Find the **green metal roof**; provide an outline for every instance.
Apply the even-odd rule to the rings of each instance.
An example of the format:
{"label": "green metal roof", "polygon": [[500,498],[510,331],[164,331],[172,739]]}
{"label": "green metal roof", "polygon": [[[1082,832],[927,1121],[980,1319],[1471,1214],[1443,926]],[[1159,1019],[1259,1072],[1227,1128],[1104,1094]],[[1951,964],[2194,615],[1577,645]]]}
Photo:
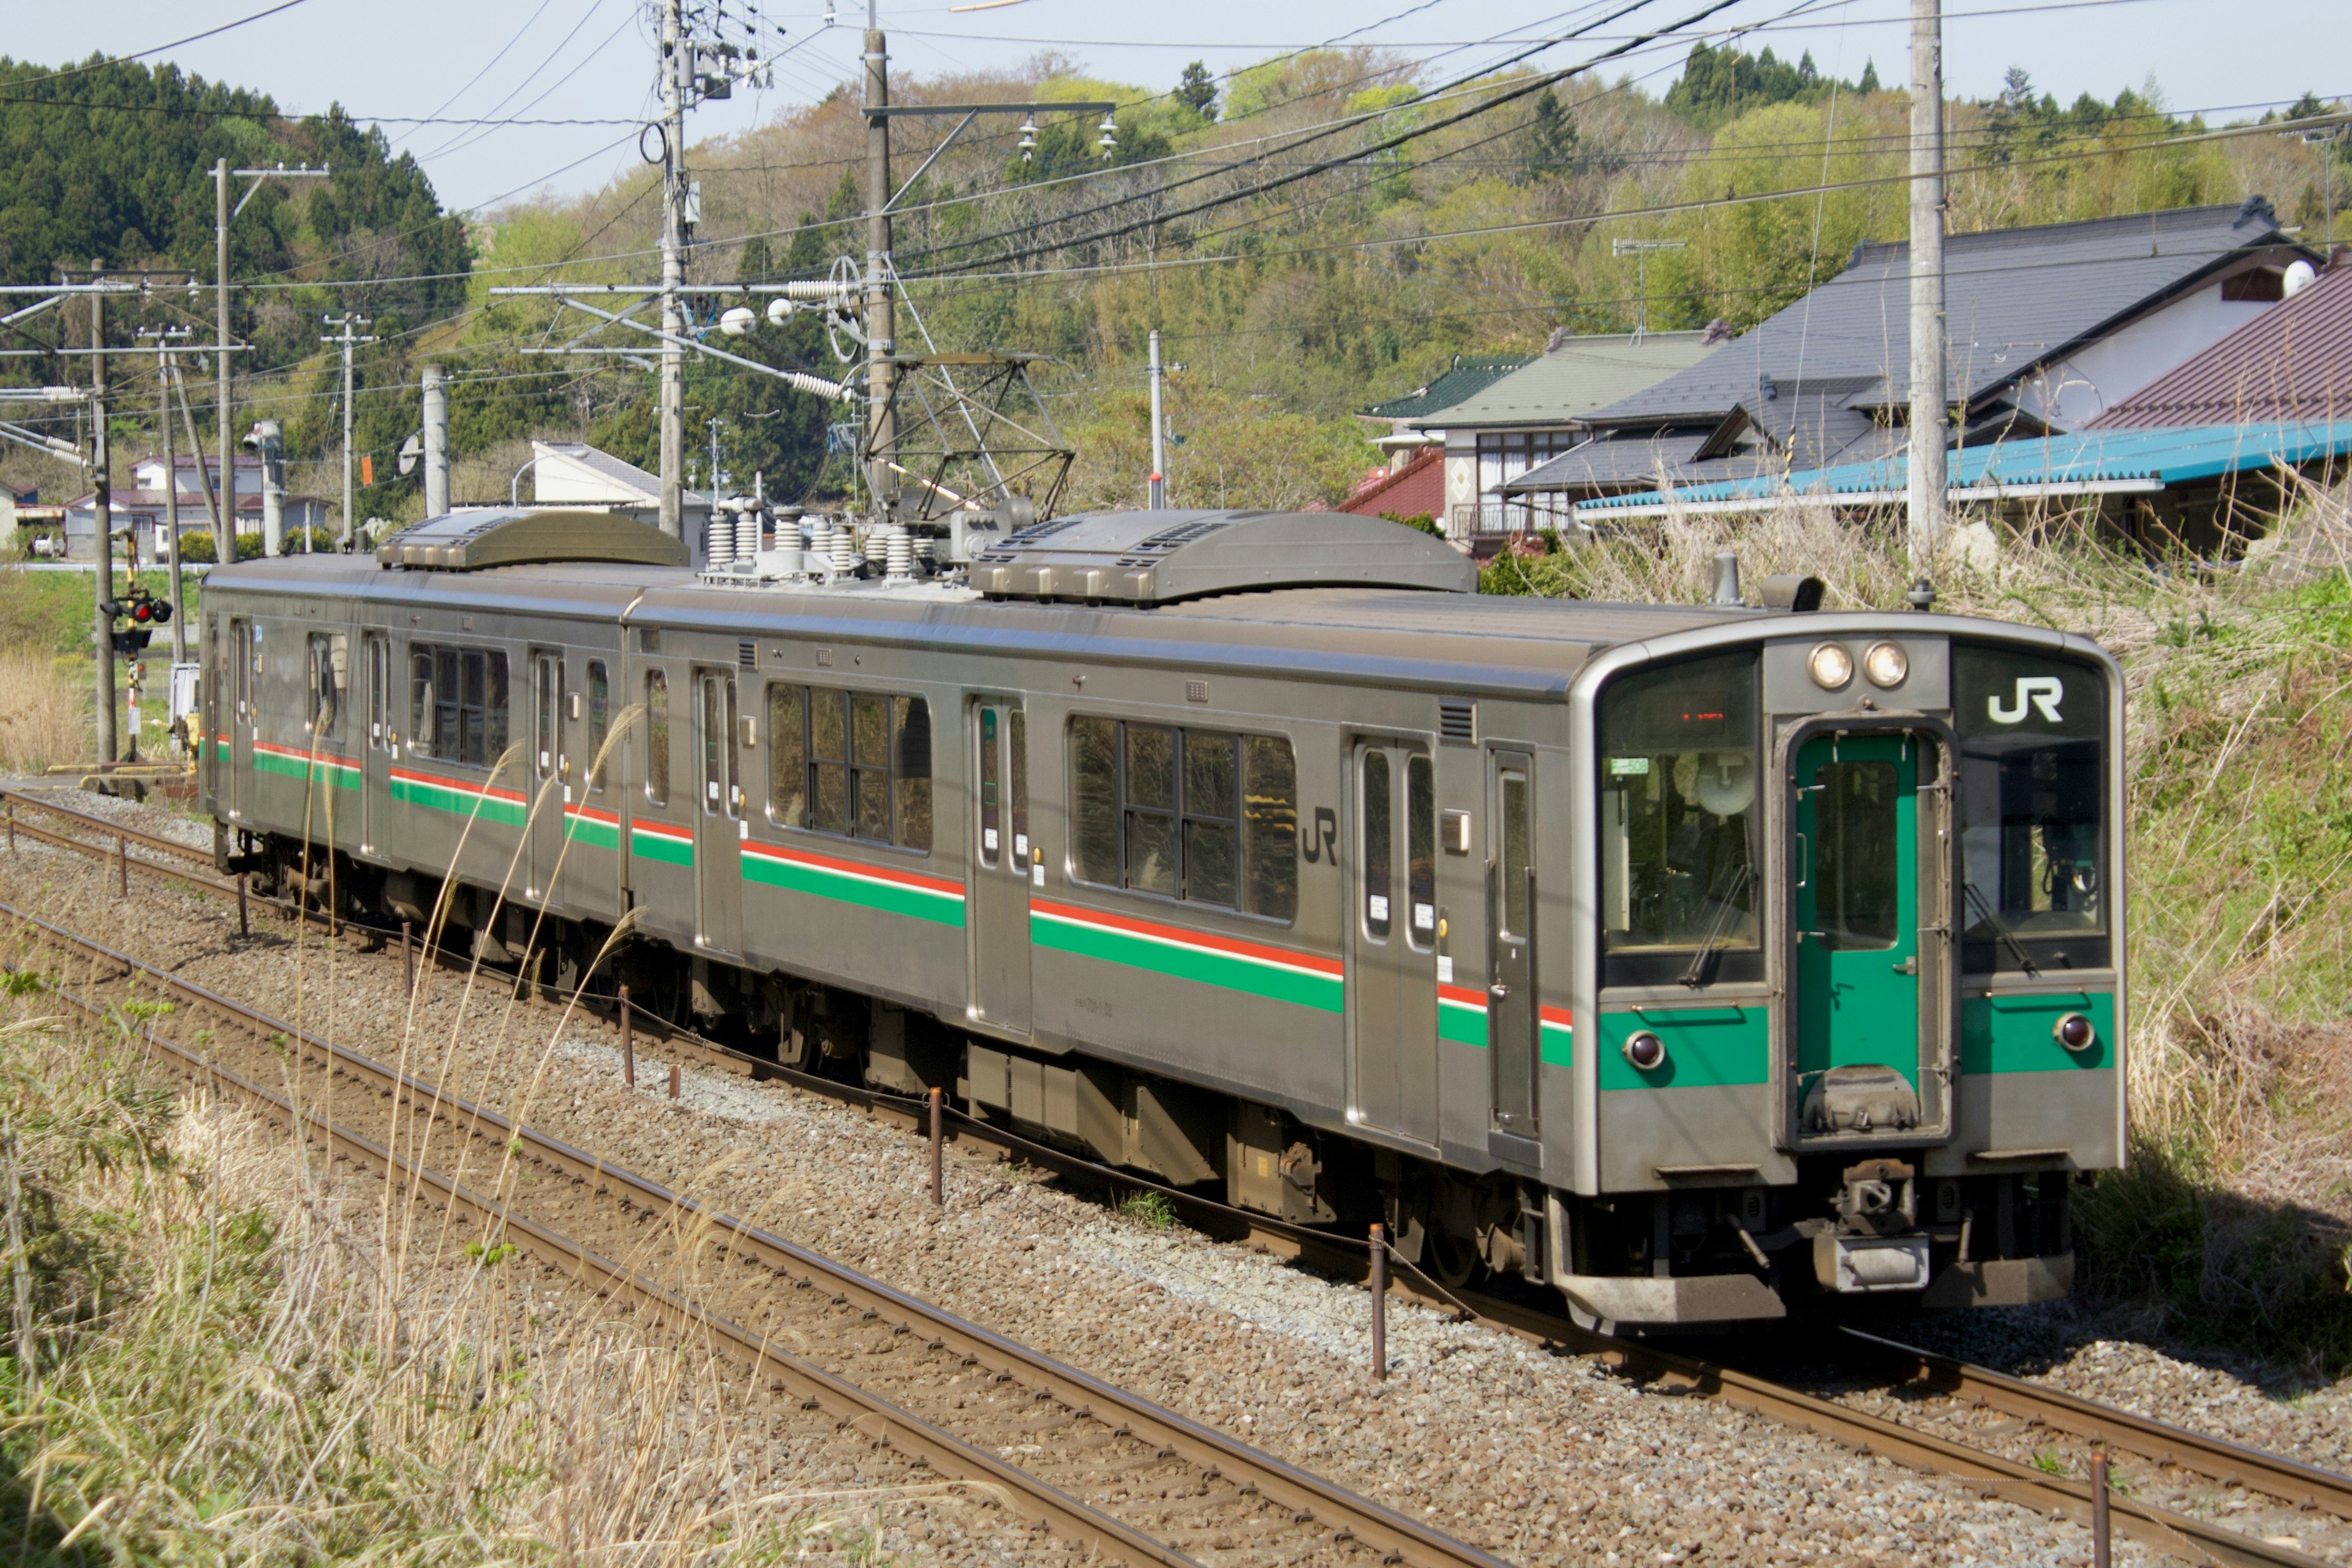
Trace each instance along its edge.
{"label": "green metal roof", "polygon": [[1448,369],[1412,392],[1367,406],[1359,412],[1366,417],[1418,421],[1452,407],[1528,363],[1534,356],[1480,356],[1454,355]]}
{"label": "green metal roof", "polygon": [[1501,428],[1562,425],[1645,390],[1714,352],[1700,331],[1570,336],[1553,349],[1444,409],[1444,422],[1454,428]]}

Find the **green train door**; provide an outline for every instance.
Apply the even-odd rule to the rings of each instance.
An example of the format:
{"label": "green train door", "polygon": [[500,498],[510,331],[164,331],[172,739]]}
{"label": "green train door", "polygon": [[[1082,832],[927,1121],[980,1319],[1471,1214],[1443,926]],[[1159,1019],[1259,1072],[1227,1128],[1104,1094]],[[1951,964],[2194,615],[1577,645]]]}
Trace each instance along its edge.
{"label": "green train door", "polygon": [[1800,1137],[1811,1139],[1928,1133],[1942,1118],[1944,1086],[1933,1070],[1941,1046],[1924,1026],[1923,982],[1942,972],[1937,952],[1923,953],[1922,934],[1948,933],[1948,922],[1929,916],[1922,889],[1922,869],[1932,866],[1933,828],[1923,826],[1923,801],[1931,796],[1937,770],[1933,741],[1900,731],[1820,735],[1801,742],[1793,770],[1794,1032]]}

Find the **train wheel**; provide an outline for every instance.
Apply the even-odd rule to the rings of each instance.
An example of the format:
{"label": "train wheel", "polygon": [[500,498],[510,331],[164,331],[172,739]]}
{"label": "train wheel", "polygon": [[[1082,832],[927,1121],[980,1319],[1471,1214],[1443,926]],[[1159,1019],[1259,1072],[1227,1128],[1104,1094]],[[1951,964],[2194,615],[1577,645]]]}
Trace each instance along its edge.
{"label": "train wheel", "polygon": [[1470,1241],[1444,1227],[1432,1227],[1427,1236],[1424,1254],[1429,1274],[1441,1284],[1451,1289],[1469,1286],[1483,1270],[1483,1260]]}

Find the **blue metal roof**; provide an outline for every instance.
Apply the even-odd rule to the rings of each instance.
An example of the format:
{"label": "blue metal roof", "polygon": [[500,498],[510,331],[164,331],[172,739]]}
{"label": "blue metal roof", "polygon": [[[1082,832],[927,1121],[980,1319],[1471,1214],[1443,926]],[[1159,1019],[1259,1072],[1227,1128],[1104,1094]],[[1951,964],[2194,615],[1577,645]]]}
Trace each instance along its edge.
{"label": "blue metal roof", "polygon": [[[2133,482],[2158,488],[2278,464],[2293,465],[2352,452],[2352,421],[2094,430],[1957,449],[1949,455],[1948,481],[1953,490],[2032,489],[2048,493]],[[1907,485],[1907,458],[1900,456],[1868,462],[1688,487],[1673,491],[1672,501],[1685,506],[1795,496],[1849,497],[1901,495]],[[1606,513],[1669,504],[1667,492],[1653,490],[1580,502],[1580,512]]]}

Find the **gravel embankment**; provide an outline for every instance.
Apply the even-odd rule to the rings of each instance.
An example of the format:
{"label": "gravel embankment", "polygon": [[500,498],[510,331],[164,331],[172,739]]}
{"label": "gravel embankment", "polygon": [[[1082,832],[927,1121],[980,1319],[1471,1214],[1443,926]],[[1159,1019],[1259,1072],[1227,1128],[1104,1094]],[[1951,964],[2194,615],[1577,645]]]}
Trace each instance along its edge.
{"label": "gravel embankment", "polygon": [[[435,973],[408,1037],[407,1066],[466,1095],[516,1105],[538,1127],[696,1195],[1513,1559],[1531,1563],[2087,1563],[2086,1532],[1703,1399],[1643,1391],[1586,1358],[1549,1355],[1509,1336],[1399,1302],[1390,1309],[1391,1382],[1368,1378],[1369,1299],[1248,1250],[1112,1215],[1024,1170],[971,1156],[950,1161],[945,1213],[929,1205],[923,1146],[894,1127],[822,1098],[687,1065],[680,1105],[666,1100],[667,1057],[641,1048],[639,1089],[622,1088],[614,1033],[600,1021],[508,1004],[500,982],[485,976],[465,1000],[462,974]],[[265,919],[241,948],[219,909],[158,887],[123,905],[94,867],[29,847],[16,867],[0,866],[5,897],[47,908],[59,920],[390,1061],[402,1050],[398,957],[327,952],[315,938]],[[2119,1563],[2156,1561],[2135,1544],[2117,1542]]]}

